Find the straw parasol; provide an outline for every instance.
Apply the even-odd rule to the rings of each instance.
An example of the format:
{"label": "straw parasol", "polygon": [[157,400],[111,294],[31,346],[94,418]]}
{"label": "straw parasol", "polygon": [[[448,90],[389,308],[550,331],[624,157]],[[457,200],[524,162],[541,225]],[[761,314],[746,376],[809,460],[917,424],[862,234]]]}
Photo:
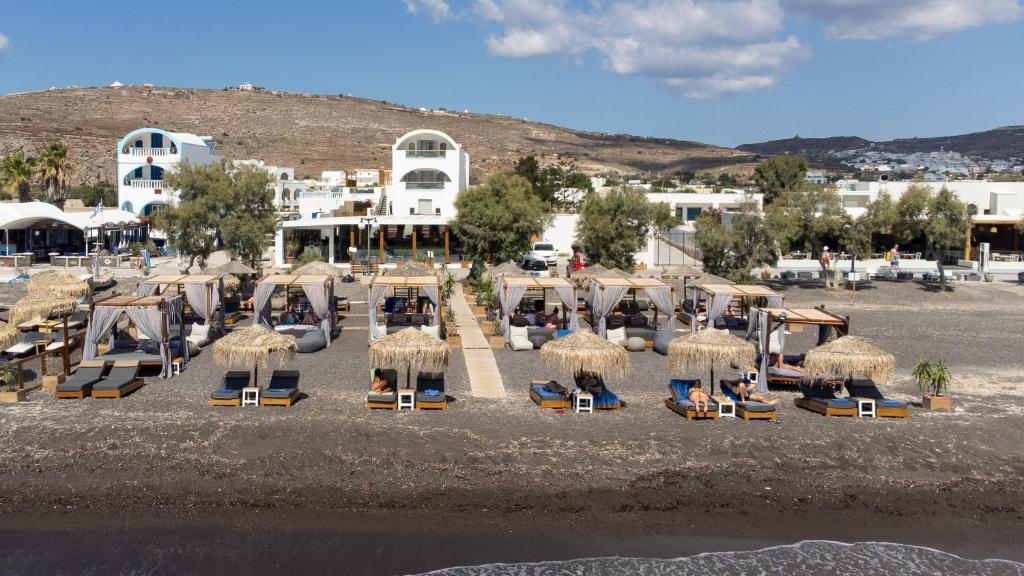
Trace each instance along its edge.
{"label": "straw parasol", "polygon": [[259,272],[236,260],[231,260],[223,264],[208,269],[207,272],[217,274],[250,275],[255,275]]}
{"label": "straw parasol", "polygon": [[718,276],[711,274],[705,274],[690,284],[692,285],[702,286],[705,285],[719,285],[723,284],[728,285],[736,285],[734,281]]}
{"label": "straw parasol", "polygon": [[410,276],[414,277],[423,276],[429,276],[435,273],[433,269],[424,264],[414,261],[407,261],[398,264],[395,268],[382,270],[386,275],[393,276]]}
{"label": "straw parasol", "polygon": [[10,310],[9,320],[11,324],[17,325],[29,320],[37,319],[44,319],[54,316],[65,316],[73,313],[78,308],[78,300],[74,297],[51,295],[42,295],[36,296],[28,295],[14,304]]}
{"label": "straw parasol", "polygon": [[407,373],[407,385],[411,386],[411,371],[443,371],[450,363],[450,349],[448,343],[415,328],[410,327],[376,340],[369,346],[369,363],[371,368],[396,369],[405,368]]}
{"label": "straw parasol", "polygon": [[704,273],[693,266],[685,265],[675,265],[671,266],[667,266],[661,269],[661,277],[668,277],[677,278],[681,277],[685,278],[690,277],[699,277],[704,275]]}
{"label": "straw parasol", "polygon": [[881,349],[862,338],[853,336],[845,336],[813,349],[806,354],[804,363],[805,375],[810,378],[822,375],[836,375],[844,377],[851,377],[856,374],[863,374],[878,383],[883,383],[888,380],[895,365],[895,359],[893,355]]}
{"label": "straw parasol", "polygon": [[296,267],[288,273],[295,275],[324,275],[337,277],[342,275],[342,270],[334,265],[320,261],[315,261]]}
{"label": "straw parasol", "polygon": [[493,280],[502,276],[515,277],[528,275],[520,268],[519,264],[512,261],[507,261],[507,262],[494,266],[485,271],[483,275]]}
{"label": "straw parasol", "polygon": [[284,364],[285,360],[293,358],[298,349],[295,338],[289,335],[280,334],[260,324],[237,329],[215,342],[213,346],[214,361],[222,366],[249,369],[254,371],[254,383],[258,377],[258,367],[268,366],[272,358],[280,365]]}
{"label": "straw parasol", "polygon": [[628,351],[620,345],[611,342],[591,332],[578,331],[570,335],[547,342],[540,348],[540,357],[549,368],[567,373],[571,373],[574,377],[581,372],[592,372],[604,378],[624,377],[628,371],[630,364]]}
{"label": "straw parasol", "polygon": [[29,295],[38,296],[58,296],[78,299],[87,296],[91,293],[91,288],[88,283],[73,275],[59,270],[47,270],[34,275],[29,279],[27,288]]}
{"label": "straw parasol", "polygon": [[599,264],[594,264],[583,268],[570,272],[570,280],[574,282],[580,288],[585,287],[590,278],[602,276],[609,271],[607,268]]}
{"label": "straw parasol", "polygon": [[226,292],[235,292],[240,288],[241,284],[241,280],[236,276],[232,274],[223,274],[223,278],[224,288]]}
{"label": "straw parasol", "polygon": [[744,367],[755,366],[756,353],[753,344],[730,334],[726,331],[707,329],[697,333],[687,334],[676,338],[670,343],[668,351],[669,372],[682,376],[686,371],[709,369],[711,378],[710,391],[714,394],[714,368],[716,364]]}
{"label": "straw parasol", "polygon": [[5,350],[17,343],[20,339],[20,333],[12,324],[0,323],[0,350]]}

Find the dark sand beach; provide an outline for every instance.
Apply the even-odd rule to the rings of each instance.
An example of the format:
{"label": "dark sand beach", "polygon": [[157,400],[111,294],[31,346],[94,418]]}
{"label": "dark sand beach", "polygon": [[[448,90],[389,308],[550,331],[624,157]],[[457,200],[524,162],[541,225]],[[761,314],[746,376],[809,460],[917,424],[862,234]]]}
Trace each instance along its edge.
{"label": "dark sand beach", "polygon": [[[952,294],[931,294],[916,284],[881,284],[851,297],[804,287],[785,287],[787,306],[825,305],[851,317],[852,333],[867,337],[897,356],[897,370],[885,393],[915,403],[921,397],[908,375],[920,354],[947,361],[956,376],[953,413],[930,413],[915,405],[908,420],[857,420],[822,417],[793,406],[794,391],[773,391],[782,401],[780,423],[731,421],[689,422],[663,407],[669,375],[664,357],[651,352],[632,353],[632,377],[609,385],[629,404],[620,412],[589,415],[542,413],[526,398],[529,379],[548,375],[535,352],[495,351],[509,397],[501,400],[472,399],[461,351],[455,351],[447,379],[450,408],[444,412],[369,412],[363,407],[367,369],[365,306],[356,306],[328,351],[296,358],[306,398],[290,409],[212,409],[205,402],[223,372],[207,349],[179,378],[149,378],[145,387],[121,401],[59,401],[35,391],[24,404],[0,406],[0,574],[269,574],[276,573],[401,574],[461,565],[610,556],[675,557],[708,551],[753,549],[811,539],[896,542],[932,547],[969,558],[1024,559],[1020,541],[1024,518],[1024,288],[1007,284],[965,285]],[[803,351],[814,337],[806,331],[787,338],[787,351]],[[348,286],[356,300],[366,287]]]}

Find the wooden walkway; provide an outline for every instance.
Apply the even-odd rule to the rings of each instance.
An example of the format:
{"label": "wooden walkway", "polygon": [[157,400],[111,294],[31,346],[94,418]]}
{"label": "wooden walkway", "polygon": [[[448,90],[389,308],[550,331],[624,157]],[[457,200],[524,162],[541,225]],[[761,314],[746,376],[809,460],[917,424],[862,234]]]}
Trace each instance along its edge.
{"label": "wooden walkway", "polygon": [[483,333],[472,312],[460,288],[457,288],[452,296],[451,305],[455,315],[458,332],[461,336],[464,359],[469,377],[473,396],[479,398],[504,398],[506,394],[503,382],[487,338]]}

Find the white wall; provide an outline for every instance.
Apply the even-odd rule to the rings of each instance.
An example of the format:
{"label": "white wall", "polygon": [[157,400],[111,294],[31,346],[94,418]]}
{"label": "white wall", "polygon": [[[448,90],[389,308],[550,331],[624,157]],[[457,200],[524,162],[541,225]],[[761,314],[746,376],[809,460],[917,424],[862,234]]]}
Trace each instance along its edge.
{"label": "white wall", "polygon": [[[132,175],[137,168],[155,166],[162,168],[166,172],[174,171],[185,160],[197,165],[204,165],[219,161],[221,157],[215,154],[210,146],[192,144],[187,142],[183,143],[174,133],[163,135],[162,148],[169,148],[173,142],[177,150],[177,154],[159,155],[152,156],[152,163],[147,162],[148,156],[136,156],[122,152],[121,146],[126,145],[130,146],[137,140],[141,139],[146,146],[152,145],[152,132],[134,136],[127,141],[123,139],[118,144],[118,208],[124,208],[130,203],[132,212],[142,214],[145,207],[151,204],[167,204],[177,198],[177,192],[163,187],[135,187],[125,184],[125,178],[132,179]],[[148,179],[150,169],[144,170],[143,179]],[[193,139],[198,138],[191,135],[184,135]]]}
{"label": "white wall", "polygon": [[[420,200],[431,200],[431,213],[451,217],[455,214],[454,201],[459,192],[468,187],[469,167],[469,158],[465,151],[447,135],[436,131],[413,131],[397,139],[392,151],[392,185],[388,190],[388,201],[392,206],[392,213],[396,215],[406,215],[419,213]],[[445,183],[442,189],[408,189],[402,179],[415,170],[436,170],[444,173],[450,181]],[[447,143],[447,151],[444,157],[434,156],[408,156],[408,145],[422,140],[430,140]]]}
{"label": "white wall", "polygon": [[[978,209],[977,215],[984,215],[987,209],[994,216],[1014,214],[998,214],[1006,208],[1012,209],[1024,205],[1024,182],[951,181],[947,182],[865,182],[847,181],[842,183],[839,192],[840,196],[869,196],[870,201],[876,200],[881,191],[887,191],[894,200],[898,200],[911,185],[920,184],[929,187],[934,194],[943,186],[956,193],[959,199],[966,203],[975,205]],[[857,216],[863,213],[864,209],[848,208],[847,212],[852,216]],[[994,206],[992,198],[998,198]]]}
{"label": "white wall", "polygon": [[561,252],[571,253],[571,248],[575,241],[576,229],[579,218],[578,214],[556,214],[551,224],[544,232],[541,238],[541,241],[553,244],[556,251]]}

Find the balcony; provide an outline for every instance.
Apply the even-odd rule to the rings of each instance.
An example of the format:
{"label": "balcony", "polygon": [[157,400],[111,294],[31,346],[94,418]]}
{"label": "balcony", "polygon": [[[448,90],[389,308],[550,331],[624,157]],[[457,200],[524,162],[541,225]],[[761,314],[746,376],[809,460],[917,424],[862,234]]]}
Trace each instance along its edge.
{"label": "balcony", "polygon": [[165,181],[161,180],[132,179],[128,181],[128,185],[133,188],[150,189],[161,189],[166,187]]}
{"label": "balcony", "polygon": [[407,191],[408,190],[443,190],[445,187],[445,182],[427,181],[405,181]]}
{"label": "balcony", "polygon": [[406,158],[446,158],[448,150],[443,149],[437,150],[422,150],[410,149],[406,151]]}
{"label": "balcony", "polygon": [[177,153],[177,150],[173,148],[162,148],[140,147],[130,147],[128,150],[128,155],[135,157],[152,157],[154,158],[171,156]]}

